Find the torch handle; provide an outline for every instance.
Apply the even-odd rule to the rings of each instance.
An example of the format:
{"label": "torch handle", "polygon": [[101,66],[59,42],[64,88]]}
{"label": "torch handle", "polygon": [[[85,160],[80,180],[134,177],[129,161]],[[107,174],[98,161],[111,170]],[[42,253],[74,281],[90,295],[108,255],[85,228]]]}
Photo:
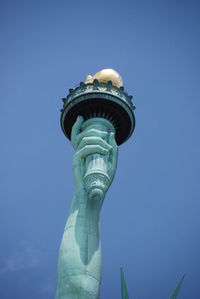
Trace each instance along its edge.
{"label": "torch handle", "polygon": [[[90,198],[101,199],[105,194],[104,190],[110,183],[110,179],[108,173],[108,165],[109,153],[106,155],[102,155],[97,153],[95,154],[90,155],[86,158],[84,182],[85,182],[86,189],[90,197]],[[83,123],[82,130],[88,130],[92,128],[100,131],[107,132],[107,133],[114,132],[115,130],[111,122],[103,118],[92,118]]]}

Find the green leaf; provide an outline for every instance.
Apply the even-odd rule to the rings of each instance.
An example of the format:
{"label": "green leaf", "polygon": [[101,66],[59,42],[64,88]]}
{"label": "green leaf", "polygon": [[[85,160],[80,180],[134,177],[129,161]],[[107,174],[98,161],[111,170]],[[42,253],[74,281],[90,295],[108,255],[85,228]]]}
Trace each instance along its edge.
{"label": "green leaf", "polygon": [[185,275],[183,275],[179,282],[177,286],[170,297],[170,299],[176,299],[178,294],[183,281]]}
{"label": "green leaf", "polygon": [[129,299],[128,293],[125,281],[123,272],[122,268],[120,269],[121,273],[121,287],[122,299]]}

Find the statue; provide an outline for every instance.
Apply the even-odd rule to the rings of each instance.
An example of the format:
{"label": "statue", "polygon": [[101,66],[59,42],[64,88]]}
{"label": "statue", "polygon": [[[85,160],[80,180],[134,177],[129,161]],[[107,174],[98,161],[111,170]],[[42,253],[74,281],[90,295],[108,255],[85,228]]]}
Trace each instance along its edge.
{"label": "statue", "polygon": [[[74,185],[74,193],[67,221],[65,226],[60,248],[58,262],[58,281],[56,295],[56,299],[99,299],[100,295],[101,273],[101,247],[99,221],[101,208],[107,191],[113,180],[116,170],[117,164],[118,146],[127,140],[133,132],[135,125],[134,108],[131,97],[124,91],[122,78],[117,72],[111,69],[105,69],[92,76],[88,75],[85,82],[81,82],[79,86],[74,89],[69,89],[69,95],[62,100],[64,101],[61,117],[61,126],[64,133],[68,139],[70,139],[75,151],[73,159]],[[122,299],[127,299],[129,298],[122,268],[121,270],[121,283]],[[169,299],[176,299],[184,278],[183,276]]]}
{"label": "statue", "polygon": [[74,183],[74,192],[69,214],[65,227],[60,248],[58,262],[58,282],[56,295],[56,299],[98,299],[100,295],[101,273],[101,246],[99,226],[100,212],[106,193],[112,182],[115,174],[117,163],[118,146],[129,138],[134,130],[135,120],[133,112],[134,108],[130,96],[124,91],[122,78],[117,72],[111,69],[105,69],[95,74],[93,77],[88,75],[85,82],[81,82],[79,86],[74,89],[69,89],[69,95],[63,99],[64,103],[61,116],[61,126],[64,133],[70,140],[75,150],[73,161]]}
{"label": "statue", "polygon": [[[117,163],[117,153],[118,149],[113,132],[108,132],[97,129],[91,127],[82,131],[81,128],[84,124],[84,120],[82,116],[78,116],[76,121],[72,128],[71,141],[76,152],[73,158],[74,182],[74,193],[69,214],[61,243],[58,264],[58,283],[56,299],[99,299],[101,278],[101,247],[99,225],[99,218],[101,209],[105,195],[114,177]],[[87,191],[87,186],[84,182],[86,163],[87,158],[94,154],[98,154],[109,157],[107,161],[109,180],[105,180],[102,186],[101,176],[95,173],[95,185],[93,189],[94,195],[91,199]],[[98,187],[103,192],[102,196],[98,198]],[[92,180],[90,184],[94,184]]]}

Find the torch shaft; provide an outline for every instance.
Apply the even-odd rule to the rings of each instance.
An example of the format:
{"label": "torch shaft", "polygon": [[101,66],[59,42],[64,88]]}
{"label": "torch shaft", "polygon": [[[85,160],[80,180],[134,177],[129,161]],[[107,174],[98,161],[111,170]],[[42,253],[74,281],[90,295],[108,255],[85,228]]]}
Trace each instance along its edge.
{"label": "torch shaft", "polygon": [[[90,197],[95,197],[96,199],[100,199],[104,196],[103,187],[106,184],[110,184],[110,179],[108,173],[108,165],[109,153],[105,155],[102,155],[97,153],[95,154],[89,155],[86,159],[85,175],[84,177],[85,185]],[[107,132],[108,133],[114,132],[115,130],[111,122],[104,118],[92,118],[86,121],[85,121],[82,127],[82,130],[86,130],[95,129],[99,131]],[[98,183],[97,180],[97,176],[98,178]]]}

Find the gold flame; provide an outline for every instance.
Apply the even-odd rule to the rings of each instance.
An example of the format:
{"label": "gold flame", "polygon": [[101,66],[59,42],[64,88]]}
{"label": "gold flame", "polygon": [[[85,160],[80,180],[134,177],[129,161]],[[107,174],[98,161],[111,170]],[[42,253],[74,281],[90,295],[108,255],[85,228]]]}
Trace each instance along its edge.
{"label": "gold flame", "polygon": [[89,75],[86,78],[85,84],[86,83],[93,83],[93,82],[96,78],[99,82],[106,83],[109,81],[112,81],[112,84],[117,87],[119,88],[123,86],[123,82],[122,78],[118,72],[112,69],[104,69],[98,72],[93,76]]}

